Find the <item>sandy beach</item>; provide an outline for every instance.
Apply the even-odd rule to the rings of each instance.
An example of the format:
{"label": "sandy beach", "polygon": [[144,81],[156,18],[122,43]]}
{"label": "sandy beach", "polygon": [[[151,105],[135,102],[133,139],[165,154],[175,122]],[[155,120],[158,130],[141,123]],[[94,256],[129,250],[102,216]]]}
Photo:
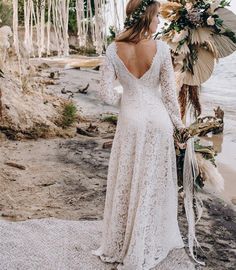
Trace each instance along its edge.
{"label": "sandy beach", "polygon": [[[100,74],[95,70],[64,69],[55,63],[56,59],[50,68],[43,70],[42,76],[47,77],[51,71],[60,71],[59,79],[55,80],[55,85],[49,85],[46,91],[68,99],[69,94],[62,94],[62,89],[73,92],[89,84],[88,94],[75,93],[73,99],[85,120],[78,123],[78,127],[84,130],[88,130],[91,124],[95,128],[86,135],[77,134],[74,138],[66,139],[61,138],[30,140],[10,141],[2,138],[0,149],[1,153],[0,160],[0,176],[1,180],[0,191],[0,211],[2,220],[13,221],[22,221],[52,217],[65,220],[94,220],[98,221],[102,219],[106,192],[106,178],[111,147],[104,147],[111,142],[115,131],[115,125],[101,120],[104,116],[118,113],[118,108],[102,104],[96,97],[96,89]],[[236,190],[235,171],[236,149],[234,110],[231,116],[225,103],[219,102],[225,111],[225,127],[224,134],[203,138],[206,143],[213,143],[219,153],[217,157],[217,164],[225,180],[225,190],[222,194],[210,193],[206,190],[200,194],[204,204],[203,216],[196,228],[198,239],[205,254],[199,254],[201,259],[206,260],[206,267],[201,269],[220,270],[224,269],[235,270],[236,230],[236,214],[235,210]],[[186,220],[183,210],[183,204],[181,196],[179,202],[179,221],[185,242],[187,233]],[[217,103],[212,101],[211,107],[205,93],[206,89],[202,93],[204,113],[214,114],[212,106],[216,107]],[[10,166],[6,162],[11,162],[21,165],[21,169]],[[115,86],[120,86],[116,81]]]}

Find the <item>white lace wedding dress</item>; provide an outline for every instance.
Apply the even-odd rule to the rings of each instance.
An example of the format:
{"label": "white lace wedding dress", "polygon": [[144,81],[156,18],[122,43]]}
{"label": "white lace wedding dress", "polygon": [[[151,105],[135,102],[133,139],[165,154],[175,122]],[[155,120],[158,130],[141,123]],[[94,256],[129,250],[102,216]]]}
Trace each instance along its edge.
{"label": "white lace wedding dress", "polygon": [[[178,196],[176,156],[173,138],[174,127],[180,128],[185,126],[181,120],[175,85],[175,78],[168,46],[162,40],[156,40],[157,51],[147,72],[140,78],[136,78],[127,68],[117,53],[117,46],[114,41],[108,46],[105,57],[104,65],[101,66],[101,82],[97,95],[106,103],[119,106],[119,113],[116,131],[112,145],[107,178],[107,188],[101,242],[99,247],[91,253],[95,255],[105,262],[121,262],[116,269],[123,270],[148,270],[159,265],[171,250],[183,248],[184,246],[177,219]],[[117,77],[123,88],[123,92],[115,91],[113,81]],[[172,269],[184,269],[176,266]],[[186,269],[192,269],[190,264]],[[168,270],[173,268],[165,268]]]}
{"label": "white lace wedding dress", "polygon": [[[174,77],[169,51],[165,43],[157,40],[157,51],[150,68],[140,79],[135,78],[126,68],[116,54],[115,42],[108,47],[105,64],[102,68],[102,78],[99,91],[100,97],[107,103],[120,105],[120,110],[116,133],[113,143],[109,163],[104,219],[100,221],[84,221],[64,220],[53,218],[33,219],[15,222],[0,219],[0,270],[60,270],[114,270],[118,263],[118,270],[148,270],[155,266],[154,270],[191,270],[195,268],[185,251],[177,220],[177,184],[175,152],[172,134],[173,130],[173,123],[177,128],[184,126],[180,119],[179,109],[176,97]],[[123,94],[115,91],[112,84],[116,74],[123,87]],[[162,94],[158,91],[161,84]]]}

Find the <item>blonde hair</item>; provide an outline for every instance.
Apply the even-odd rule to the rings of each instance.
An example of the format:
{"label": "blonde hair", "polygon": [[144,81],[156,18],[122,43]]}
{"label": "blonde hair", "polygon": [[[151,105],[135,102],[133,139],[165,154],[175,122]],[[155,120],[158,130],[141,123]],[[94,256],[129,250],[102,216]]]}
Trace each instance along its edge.
{"label": "blonde hair", "polygon": [[[147,7],[144,13],[140,18],[141,19],[130,28],[128,29],[124,29],[115,39],[115,41],[120,42],[122,41],[127,42],[138,43],[141,39],[146,38],[150,38],[152,37],[152,33],[150,31],[149,27],[151,23],[154,16],[155,16],[157,9],[161,6],[160,2],[156,1],[155,1]],[[135,10],[141,4],[142,0],[131,0],[127,3],[126,10],[126,16],[130,16]]]}

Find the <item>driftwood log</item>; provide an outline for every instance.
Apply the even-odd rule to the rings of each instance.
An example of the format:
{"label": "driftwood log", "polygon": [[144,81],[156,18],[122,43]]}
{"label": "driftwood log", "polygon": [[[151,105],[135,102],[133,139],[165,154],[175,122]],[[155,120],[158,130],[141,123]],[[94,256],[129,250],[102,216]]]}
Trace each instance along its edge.
{"label": "driftwood log", "polygon": [[215,110],[215,116],[206,116],[201,118],[199,117],[194,123],[190,125],[189,130],[191,136],[199,135],[197,136],[204,136],[210,132],[214,133],[212,134],[217,134],[223,132],[224,124],[223,120],[224,112],[224,111],[219,108],[221,107],[219,107]]}
{"label": "driftwood log", "polygon": [[65,87],[61,90],[61,93],[64,94],[70,94],[69,97],[69,99],[74,97],[74,94],[80,93],[82,94],[86,94],[89,92],[87,91],[90,85],[89,82],[85,87],[81,88],[77,88],[79,89],[76,91],[66,90]]}

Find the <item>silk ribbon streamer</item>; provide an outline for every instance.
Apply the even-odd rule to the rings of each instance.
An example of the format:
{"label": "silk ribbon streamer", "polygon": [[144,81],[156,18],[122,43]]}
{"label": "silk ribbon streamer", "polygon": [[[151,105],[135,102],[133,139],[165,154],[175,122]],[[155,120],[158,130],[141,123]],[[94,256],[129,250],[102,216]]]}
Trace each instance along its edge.
{"label": "silk ribbon streamer", "polygon": [[[199,171],[194,148],[194,136],[187,140],[187,144],[185,152],[183,172],[183,180],[184,200],[184,204],[188,225],[188,244],[190,253],[192,257],[197,263],[201,265],[205,265],[205,262],[199,261],[194,255],[193,250],[194,244],[196,241],[197,246],[200,247],[200,245],[195,235],[195,224],[200,220],[202,213],[202,208],[203,204],[201,200],[194,192],[194,186],[195,180],[199,173]],[[186,114],[186,126],[189,126],[194,120],[194,116],[193,109],[192,105],[189,105]],[[193,197],[196,201],[196,206],[198,218],[195,223],[195,216],[193,206]]]}

